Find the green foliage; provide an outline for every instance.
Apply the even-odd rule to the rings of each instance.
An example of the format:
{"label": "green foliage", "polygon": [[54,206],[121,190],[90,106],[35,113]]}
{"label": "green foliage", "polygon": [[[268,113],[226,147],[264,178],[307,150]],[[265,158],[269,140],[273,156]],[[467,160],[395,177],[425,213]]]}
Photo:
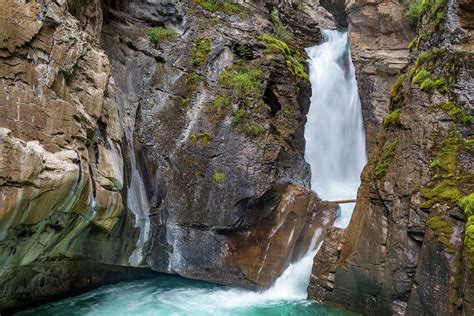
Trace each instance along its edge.
{"label": "green foliage", "polygon": [[292,74],[305,80],[309,80],[309,76],[300,60],[300,58],[296,55],[288,55],[287,58],[287,66],[289,67],[290,71]]}
{"label": "green foliage", "polygon": [[213,178],[214,182],[215,182],[219,184],[220,184],[224,183],[225,179],[225,174],[222,172],[215,172],[213,176]]}
{"label": "green foliage", "polygon": [[421,90],[424,91],[430,92],[434,89],[438,90],[439,92],[443,93],[447,92],[448,89],[446,81],[443,77],[434,77],[429,71],[424,68],[421,68],[417,70],[415,75],[412,80],[413,83],[419,84]]}
{"label": "green foliage", "polygon": [[231,102],[231,100],[230,96],[226,96],[218,95],[214,100],[210,108],[210,109],[212,112],[216,112],[220,109],[227,109]]}
{"label": "green foliage", "polygon": [[400,121],[400,109],[396,109],[389,114],[384,117],[383,124],[384,128],[388,128],[390,126],[395,126],[399,125]]}
{"label": "green foliage", "polygon": [[403,84],[403,83],[407,77],[407,74],[402,74],[392,86],[389,93],[389,96],[392,102],[395,103],[399,102],[401,98],[401,95],[400,90]]}
{"label": "green foliage", "polygon": [[289,69],[292,74],[305,80],[309,80],[309,76],[301,62],[300,58],[297,54],[292,52],[288,45],[283,41],[273,36],[274,35],[265,34],[260,37],[260,39],[267,44],[266,53],[271,53],[284,54],[286,58],[287,65]]}
{"label": "green foliage", "polygon": [[472,269],[474,268],[474,216],[469,216],[465,227],[464,240],[465,254],[467,258],[468,266],[471,270]]}
{"label": "green foliage", "polygon": [[438,26],[443,20],[445,16],[444,9],[445,4],[445,0],[410,0],[408,9],[405,13],[405,17],[411,25],[415,27],[424,15],[426,15],[429,21],[432,22],[434,27]]}
{"label": "green foliage", "polygon": [[456,173],[458,164],[457,157],[462,148],[460,138],[457,133],[452,132],[443,143],[442,147],[439,150],[437,155],[430,164],[430,167],[435,173],[434,179],[438,179],[441,181],[433,187],[421,189],[421,196],[427,200],[419,205],[422,208],[429,208],[435,203],[457,203],[462,196],[460,191],[457,186],[457,183],[459,179]]}
{"label": "green foliage", "polygon": [[396,150],[398,146],[398,141],[394,140],[387,145],[385,149],[379,157],[376,164],[375,169],[375,177],[376,179],[380,179],[384,176],[389,165],[392,159],[394,158]]}
{"label": "green foliage", "polygon": [[261,127],[253,124],[249,122],[245,122],[243,126],[243,129],[246,134],[250,136],[256,137],[260,136],[263,132],[264,130],[265,129]]}
{"label": "green foliage", "polygon": [[259,96],[262,92],[262,88],[263,72],[259,69],[252,68],[243,64],[227,67],[225,71],[222,71],[219,77],[220,82],[227,87],[233,89],[236,93],[242,97],[249,95]]}
{"label": "green foliage", "polygon": [[210,141],[210,136],[208,132],[201,132],[200,134],[196,135],[197,134],[192,134],[190,138],[190,141],[193,143],[198,143],[205,147],[208,146],[208,145]]}
{"label": "green foliage", "polygon": [[192,73],[187,74],[185,80],[186,84],[190,87],[194,86],[199,82],[202,80],[202,76],[199,74],[195,72],[190,72]]}
{"label": "green foliage", "polygon": [[426,2],[423,0],[411,0],[409,6],[408,10],[405,12],[405,16],[408,21],[412,26],[416,26],[424,10],[424,6],[423,2]]}
{"label": "green foliage", "polygon": [[248,45],[239,43],[236,47],[237,55],[242,58],[245,59],[252,59],[254,56],[252,48]]}
{"label": "green foliage", "polygon": [[463,210],[467,217],[472,216],[474,216],[474,193],[470,193],[470,194],[465,196],[459,200],[459,205]]}
{"label": "green foliage", "polygon": [[429,71],[423,68],[421,68],[413,78],[412,81],[414,83],[419,84],[430,78],[431,74]]}
{"label": "green foliage", "polygon": [[240,124],[245,117],[246,117],[247,113],[246,109],[243,107],[239,107],[234,113],[231,120],[232,124],[233,125],[235,126]]}
{"label": "green foliage", "polygon": [[449,244],[449,241],[454,231],[450,224],[445,220],[439,216],[434,216],[427,220],[426,224],[433,232],[438,241],[439,242],[445,245]]}
{"label": "green foliage", "polygon": [[203,64],[206,60],[208,56],[211,51],[211,40],[208,38],[198,38],[196,41],[195,47],[194,47],[192,55],[192,64],[196,66],[199,66]]}
{"label": "green foliage", "polygon": [[185,97],[181,99],[180,107],[183,109],[187,107],[190,103],[191,99],[189,97]]}
{"label": "green foliage", "polygon": [[149,36],[151,42],[155,44],[157,44],[164,40],[174,37],[177,34],[175,30],[161,27],[157,27],[159,28],[152,28],[147,31],[147,35]]}
{"label": "green foliage", "polygon": [[211,12],[215,12],[220,11],[225,13],[228,15],[238,14],[243,12],[243,8],[239,4],[233,3],[229,1],[209,0],[194,0],[194,3],[198,5],[204,9],[205,10]]}
{"label": "green foliage", "polygon": [[268,53],[282,53],[286,55],[291,55],[291,51],[288,45],[283,41],[270,34],[264,34],[259,38],[268,45],[265,51]]}
{"label": "green foliage", "polygon": [[455,102],[449,101],[439,105],[440,108],[444,111],[454,120],[462,124],[466,125],[474,123],[474,116],[467,114],[459,104]]}
{"label": "green foliage", "polygon": [[290,41],[294,38],[293,37],[292,33],[288,30],[287,26],[282,23],[279,16],[278,11],[274,10],[271,14],[271,18],[275,29],[275,31],[279,38],[280,38],[284,41]]}

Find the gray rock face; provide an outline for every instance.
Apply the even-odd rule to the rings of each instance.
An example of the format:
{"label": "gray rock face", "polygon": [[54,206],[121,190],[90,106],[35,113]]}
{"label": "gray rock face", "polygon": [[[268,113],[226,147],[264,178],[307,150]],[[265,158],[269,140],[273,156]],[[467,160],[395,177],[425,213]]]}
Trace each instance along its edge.
{"label": "gray rock face", "polygon": [[391,87],[407,62],[408,54],[408,45],[414,35],[403,15],[406,6],[400,1],[396,0],[384,1],[380,0],[374,1],[365,0],[359,1],[346,1],[346,12],[348,19],[352,56],[356,71],[366,132],[367,147],[369,153],[373,152],[377,134],[382,125],[383,118],[389,111],[389,103],[387,97]]}
{"label": "gray rock face", "polygon": [[[164,8],[147,9],[146,4],[132,3],[126,8],[109,7],[101,42],[111,61],[124,122],[129,122],[135,138],[135,149],[143,164],[142,176],[160,184],[147,196],[155,198],[150,207],[151,232],[145,250],[145,264],[156,270],[210,281],[256,288],[269,286],[290,262],[299,258],[307,251],[312,234],[318,226],[323,231],[334,219],[336,206],[323,204],[308,190],[310,177],[309,167],[304,160],[304,142],[303,131],[306,113],[309,107],[310,87],[307,81],[292,74],[282,53],[267,53],[260,35],[274,32],[269,10],[252,6],[239,7],[240,13],[208,12],[196,5],[176,4],[173,15],[181,18],[171,19]],[[236,68],[243,74],[259,73],[258,81],[245,91],[235,86],[226,85],[220,74]],[[154,44],[144,33],[153,24],[176,29],[176,36]],[[210,46],[203,61],[193,62],[199,40]],[[288,21],[304,14],[294,9],[280,18]],[[294,37],[294,48],[311,39],[300,35]],[[290,25],[294,34],[303,34],[306,25]],[[247,47],[249,54],[242,57],[239,47]],[[316,28],[311,35],[315,41],[319,35]],[[239,123],[236,118],[238,112],[243,113]],[[300,49],[293,52],[304,58]]]}

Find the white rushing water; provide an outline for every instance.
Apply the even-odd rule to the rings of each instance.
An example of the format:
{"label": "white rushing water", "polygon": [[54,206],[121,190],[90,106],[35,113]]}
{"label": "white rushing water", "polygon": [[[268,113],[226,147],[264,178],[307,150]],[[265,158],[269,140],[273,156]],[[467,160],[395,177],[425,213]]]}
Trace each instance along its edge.
{"label": "white rushing water", "polygon": [[139,237],[137,241],[136,247],[129,258],[129,263],[133,266],[139,266],[142,261],[143,257],[142,253],[143,247],[148,238],[150,227],[149,211],[150,207],[146,195],[144,183],[137,168],[136,154],[133,145],[133,138],[130,129],[125,129],[130,160],[130,184],[128,189],[127,202],[128,207],[135,214],[135,227],[139,227],[140,231]]}
{"label": "white rushing water", "polygon": [[[331,30],[322,30],[324,43],[307,50],[310,60],[310,76],[313,92],[305,130],[306,149],[305,158],[311,167],[312,175],[311,187],[323,200],[334,200],[355,199],[360,182],[360,174],[367,160],[365,145],[365,139],[360,101],[358,93],[354,67],[351,59],[347,33]],[[336,219],[335,227],[347,227],[355,204],[341,204],[341,216]]]}

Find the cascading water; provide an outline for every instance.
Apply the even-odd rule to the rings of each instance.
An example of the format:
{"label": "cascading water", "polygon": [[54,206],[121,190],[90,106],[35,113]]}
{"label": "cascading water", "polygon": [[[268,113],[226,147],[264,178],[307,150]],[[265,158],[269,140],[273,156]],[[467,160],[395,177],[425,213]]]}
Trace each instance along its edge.
{"label": "cascading water", "polygon": [[144,244],[145,244],[148,238],[150,228],[149,211],[149,205],[143,181],[137,168],[136,157],[135,151],[133,147],[133,138],[130,130],[125,128],[124,128],[127,141],[130,161],[130,183],[127,196],[127,204],[129,208],[135,215],[135,227],[140,228],[140,234],[135,249],[129,258],[130,265],[135,266],[139,266],[143,258],[142,252]]}
{"label": "cascading water", "polygon": [[[77,297],[50,304],[24,312],[23,315],[34,315],[41,313],[68,315],[237,315],[350,315],[346,312],[329,308],[307,301],[307,289],[313,264],[313,258],[319,247],[313,242],[307,254],[299,261],[289,266],[270,289],[258,292],[222,286],[170,276],[164,276],[154,280],[138,281],[104,287]],[[359,176],[366,159],[360,105],[353,66],[351,62],[346,34],[335,31],[323,31],[325,43],[309,49],[310,63],[310,78],[314,90],[305,133],[307,145],[306,158],[311,165],[313,176],[312,187],[323,199],[337,199],[354,198],[359,184]],[[141,260],[141,249],[147,237],[149,226],[147,201],[144,188],[138,172],[132,147],[130,147],[132,169],[128,200],[129,205],[137,216],[137,226],[141,227],[140,239],[136,250],[130,259],[133,264],[138,264]],[[347,221],[353,207],[348,207],[342,221]],[[130,145],[132,137],[127,135]]]}
{"label": "cascading water", "polygon": [[[310,59],[310,79],[312,84],[313,94],[305,131],[306,146],[305,159],[310,164],[312,173],[311,187],[322,199],[331,200],[355,199],[360,182],[360,174],[367,160],[365,146],[365,139],[360,101],[358,93],[354,67],[351,59],[347,33],[331,30],[322,30],[324,43],[307,50]],[[355,204],[341,204],[341,215],[336,221],[335,226],[346,227],[350,219]]]}

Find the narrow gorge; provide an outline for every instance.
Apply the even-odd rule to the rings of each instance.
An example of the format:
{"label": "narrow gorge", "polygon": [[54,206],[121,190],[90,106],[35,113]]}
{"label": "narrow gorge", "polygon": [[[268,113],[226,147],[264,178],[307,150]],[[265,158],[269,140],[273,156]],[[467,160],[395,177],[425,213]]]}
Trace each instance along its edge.
{"label": "narrow gorge", "polygon": [[5,0],[0,10],[0,314],[40,315],[353,315],[474,315],[474,193],[473,169],[474,100],[473,51],[474,6],[469,0],[267,0],[263,1],[195,0],[43,0]]}

